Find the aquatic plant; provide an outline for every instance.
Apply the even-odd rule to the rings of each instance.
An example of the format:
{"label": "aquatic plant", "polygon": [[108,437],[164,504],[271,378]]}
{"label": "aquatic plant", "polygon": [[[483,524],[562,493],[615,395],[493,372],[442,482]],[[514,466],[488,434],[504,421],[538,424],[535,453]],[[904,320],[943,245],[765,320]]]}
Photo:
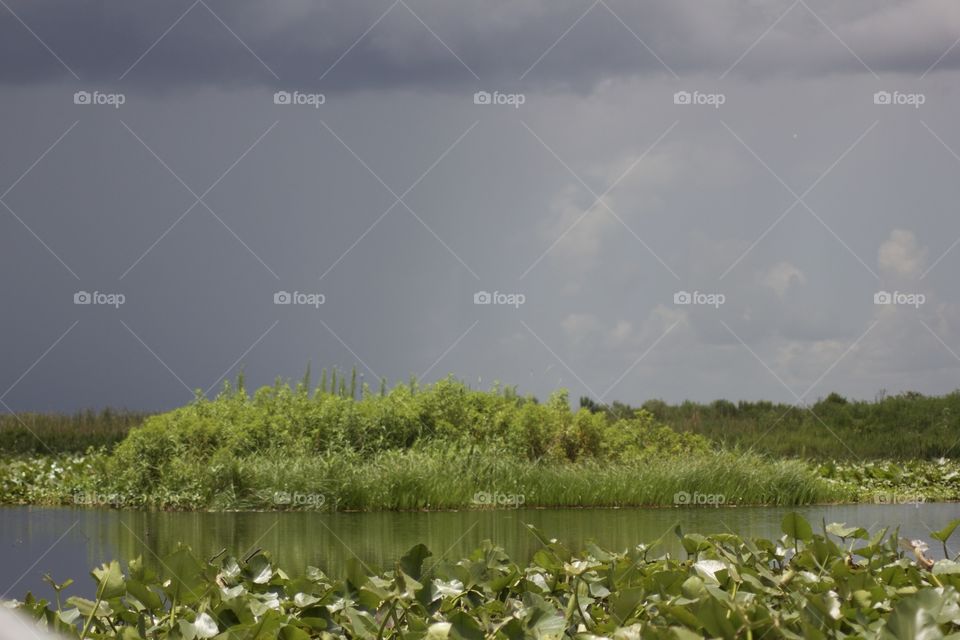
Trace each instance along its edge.
{"label": "aquatic plant", "polygon": [[954,637],[960,630],[960,566],[955,560],[928,561],[923,541],[902,541],[885,529],[874,533],[840,523],[825,525],[820,533],[796,513],[785,516],[780,539],[744,539],[732,534],[707,536],[675,530],[685,551],[685,558],[658,555],[656,541],[622,551],[609,551],[590,544],[579,554],[531,527],[542,546],[529,564],[519,565],[489,541],[459,562],[435,557],[423,544],[414,547],[385,572],[374,572],[358,561],[352,562],[344,579],[334,579],[312,566],[295,578],[273,564],[268,554],[257,550],[241,558],[221,554],[204,562],[182,546],[161,561],[158,572],[138,558],[124,568],[114,560],[91,572],[96,585],[93,599],[71,596],[61,603],[63,585],[56,585],[57,604],[29,595],[15,606],[32,615],[39,625],[76,638],[169,639],[291,639],[326,638],[464,640],[578,639],[809,638],[913,639]]}

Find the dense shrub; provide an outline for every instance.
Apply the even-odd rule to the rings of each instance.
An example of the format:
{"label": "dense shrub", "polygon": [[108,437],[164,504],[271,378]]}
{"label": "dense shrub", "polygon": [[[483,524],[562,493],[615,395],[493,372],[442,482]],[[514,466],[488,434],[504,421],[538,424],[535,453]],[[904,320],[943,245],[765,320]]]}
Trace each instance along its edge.
{"label": "dense shrub", "polygon": [[505,455],[519,460],[563,463],[590,460],[636,460],[652,454],[706,451],[709,447],[705,438],[692,434],[679,434],[655,422],[648,412],[640,410],[615,418],[583,409],[572,411],[565,391],[556,392],[545,405],[516,395],[511,388],[476,391],[450,377],[423,388],[402,384],[381,395],[364,392],[359,400],[323,389],[311,394],[304,385],[294,388],[281,382],[259,389],[251,396],[242,389],[227,388],[212,401],[200,395],[190,405],[146,419],[142,427],[134,429],[113,454],[115,472],[125,485],[144,491],[160,478],[179,473],[183,467],[216,458],[222,466],[227,459],[264,454],[326,455],[352,453],[366,456],[423,447],[437,442],[455,445],[465,449],[475,445],[502,449]]}

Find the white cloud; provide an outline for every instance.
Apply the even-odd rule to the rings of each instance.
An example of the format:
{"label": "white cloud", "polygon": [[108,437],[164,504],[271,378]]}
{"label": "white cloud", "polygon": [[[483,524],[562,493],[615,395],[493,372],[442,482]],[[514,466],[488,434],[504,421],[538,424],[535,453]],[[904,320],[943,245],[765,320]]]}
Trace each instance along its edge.
{"label": "white cloud", "polygon": [[891,233],[889,238],[880,247],[878,254],[878,264],[882,273],[887,276],[902,279],[918,277],[922,272],[923,268],[926,263],[927,251],[925,247],[920,247],[915,236],[911,230],[894,229]]}
{"label": "white cloud", "polygon": [[792,264],[784,261],[779,263],[771,268],[761,276],[761,282],[766,286],[776,292],[779,297],[783,298],[792,286],[806,283],[806,278],[801,270]]}

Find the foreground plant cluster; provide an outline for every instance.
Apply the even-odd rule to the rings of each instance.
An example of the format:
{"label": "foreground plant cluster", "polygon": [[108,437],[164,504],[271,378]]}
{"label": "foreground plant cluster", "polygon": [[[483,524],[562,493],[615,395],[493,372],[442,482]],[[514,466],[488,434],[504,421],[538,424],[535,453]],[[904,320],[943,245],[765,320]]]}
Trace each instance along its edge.
{"label": "foreground plant cluster", "polygon": [[[871,534],[861,528],[831,523],[816,535],[807,521],[791,513],[782,520],[782,538],[747,540],[734,535],[703,536],[675,530],[686,552],[685,559],[656,554],[657,542],[622,552],[609,552],[592,545],[579,555],[531,527],[543,545],[526,566],[517,564],[489,542],[458,562],[433,557],[423,544],[413,548],[389,571],[375,575],[355,561],[344,579],[333,579],[312,566],[296,578],[275,567],[264,553],[199,562],[188,548],[180,548],[161,561],[159,573],[139,559],[129,562],[125,574],[116,560],[92,572],[97,592],[94,600],[72,596],[60,602],[68,584],[53,584],[58,596],[55,604],[29,596],[18,606],[33,615],[39,625],[79,638],[229,638],[298,640],[312,638],[505,640],[571,638],[598,640],[725,638],[940,638],[960,633],[960,563],[947,559],[931,562],[921,541],[902,541],[885,530]],[[933,535],[945,544],[960,521]]]}

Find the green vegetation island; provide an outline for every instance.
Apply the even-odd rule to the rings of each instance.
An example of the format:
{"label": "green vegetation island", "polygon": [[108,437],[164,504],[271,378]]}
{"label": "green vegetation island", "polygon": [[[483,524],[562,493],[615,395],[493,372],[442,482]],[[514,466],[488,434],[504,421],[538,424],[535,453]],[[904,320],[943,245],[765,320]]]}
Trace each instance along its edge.
{"label": "green vegetation island", "polygon": [[200,394],[188,405],[159,415],[109,410],[72,415],[16,414],[0,417],[0,504],[61,505],[168,510],[314,510],[337,511],[478,509],[510,506],[531,508],[798,505],[852,502],[900,503],[960,500],[960,391],[937,397],[911,393],[852,402],[834,393],[807,407],[765,402],[666,403],[656,399],[635,407],[616,402],[602,405],[583,397],[575,411],[565,390],[558,390],[543,402],[496,383],[491,390],[476,390],[452,377],[421,386],[415,379],[389,387],[357,386],[357,375],[324,370],[317,385],[308,371],[298,384],[281,381],[248,394],[242,374],[211,400]]}

